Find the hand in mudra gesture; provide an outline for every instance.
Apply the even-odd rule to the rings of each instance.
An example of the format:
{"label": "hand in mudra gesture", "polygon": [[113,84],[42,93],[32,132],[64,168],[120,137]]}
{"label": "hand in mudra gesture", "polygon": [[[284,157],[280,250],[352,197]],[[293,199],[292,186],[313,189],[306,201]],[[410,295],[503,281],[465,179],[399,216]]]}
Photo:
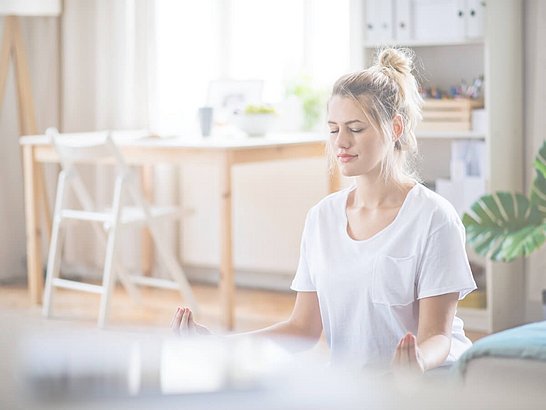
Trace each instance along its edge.
{"label": "hand in mudra gesture", "polygon": [[171,328],[176,335],[181,336],[204,335],[208,335],[212,333],[205,327],[199,324],[194,321],[193,314],[190,308],[184,307],[178,307],[171,322]]}
{"label": "hand in mudra gesture", "polygon": [[396,373],[405,373],[422,374],[426,368],[420,353],[420,350],[417,344],[416,338],[412,333],[407,333],[399,342],[396,348],[392,362],[393,371]]}

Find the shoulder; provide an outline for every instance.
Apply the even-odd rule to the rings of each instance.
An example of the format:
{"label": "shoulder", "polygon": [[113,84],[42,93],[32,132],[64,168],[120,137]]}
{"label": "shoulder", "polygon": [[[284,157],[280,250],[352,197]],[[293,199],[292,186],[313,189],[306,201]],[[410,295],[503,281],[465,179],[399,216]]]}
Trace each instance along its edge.
{"label": "shoulder", "polygon": [[446,225],[462,226],[461,218],[451,203],[445,198],[421,184],[416,184],[418,185],[412,189],[416,190],[414,197],[415,198],[414,207],[415,211],[419,213],[420,216],[428,220],[429,232],[430,233]]}

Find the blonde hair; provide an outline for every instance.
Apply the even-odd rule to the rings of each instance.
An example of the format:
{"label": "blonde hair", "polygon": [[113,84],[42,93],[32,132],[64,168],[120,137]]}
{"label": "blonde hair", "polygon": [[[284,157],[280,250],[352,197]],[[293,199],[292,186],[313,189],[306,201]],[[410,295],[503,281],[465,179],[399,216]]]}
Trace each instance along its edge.
{"label": "blonde hair", "polygon": [[[399,183],[419,180],[414,167],[417,156],[417,143],[415,133],[415,127],[421,119],[421,108],[423,101],[418,89],[418,83],[412,72],[414,68],[413,63],[414,54],[411,50],[398,48],[386,48],[378,51],[375,63],[367,69],[345,75],[338,79],[333,87],[331,97],[338,96],[350,98],[358,104],[369,122],[384,138],[386,149],[386,153],[381,165],[381,174],[385,180],[392,179]],[[402,135],[394,143],[392,121],[397,115],[401,118],[403,126]],[[333,153],[329,152],[331,158]]]}

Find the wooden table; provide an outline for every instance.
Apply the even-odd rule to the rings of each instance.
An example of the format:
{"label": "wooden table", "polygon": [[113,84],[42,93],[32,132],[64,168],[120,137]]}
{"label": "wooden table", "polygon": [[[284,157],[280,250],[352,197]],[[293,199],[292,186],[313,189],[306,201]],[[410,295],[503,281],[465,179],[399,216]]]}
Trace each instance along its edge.
{"label": "wooden table", "polygon": [[[128,164],[151,165],[161,163],[181,164],[186,160],[214,161],[220,167],[220,186],[218,194],[220,198],[220,244],[221,248],[220,267],[220,290],[222,297],[222,311],[224,315],[224,323],[227,329],[233,329],[235,292],[233,263],[232,220],[232,167],[240,164],[289,159],[297,159],[313,157],[325,157],[325,139],[317,134],[279,134],[260,138],[236,137],[197,138],[183,137],[162,138],[150,137],[135,139],[118,139],[118,144]],[[43,288],[43,278],[41,246],[42,237],[40,218],[44,201],[40,200],[41,191],[36,178],[40,163],[58,163],[58,158],[48,138],[44,135],[22,137],[20,141],[23,151],[25,208],[27,247],[27,270],[30,295],[32,302],[37,304],[41,303]],[[338,190],[338,178],[329,178],[329,188],[331,192]]]}

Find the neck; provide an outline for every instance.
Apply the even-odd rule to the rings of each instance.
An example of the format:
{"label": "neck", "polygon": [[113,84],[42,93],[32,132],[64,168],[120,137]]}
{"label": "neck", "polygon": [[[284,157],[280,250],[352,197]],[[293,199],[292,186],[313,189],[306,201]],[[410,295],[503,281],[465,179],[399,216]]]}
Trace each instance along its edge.
{"label": "neck", "polygon": [[356,187],[353,198],[352,207],[373,209],[377,208],[398,206],[403,202],[405,197],[413,185],[408,183],[404,184],[392,179],[386,181],[379,175],[373,177],[364,175],[356,177]]}

